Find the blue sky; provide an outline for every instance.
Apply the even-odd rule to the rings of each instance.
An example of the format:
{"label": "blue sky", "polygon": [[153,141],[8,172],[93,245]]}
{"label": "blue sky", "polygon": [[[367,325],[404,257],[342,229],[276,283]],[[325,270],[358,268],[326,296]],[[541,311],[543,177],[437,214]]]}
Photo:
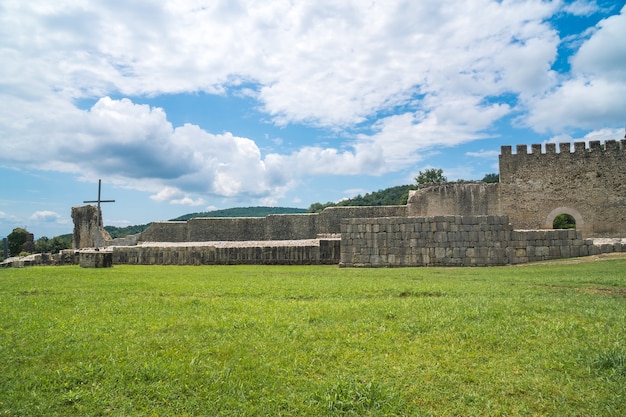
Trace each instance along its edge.
{"label": "blue sky", "polygon": [[72,233],[71,207],[96,198],[98,179],[102,179],[102,197],[117,202],[103,205],[103,223],[120,227],[174,218],[186,213],[233,207],[264,205],[308,208],[313,202],[335,201],[393,186],[412,183],[419,170],[442,168],[449,179],[477,179],[496,171],[500,145],[623,139],[626,120],[626,8],[623,1],[445,0],[435,2],[347,0],[284,1],[206,0],[151,1],[119,0],[5,0],[0,3],[0,191],[0,236],[6,236],[16,227],[25,227],[37,237]]}

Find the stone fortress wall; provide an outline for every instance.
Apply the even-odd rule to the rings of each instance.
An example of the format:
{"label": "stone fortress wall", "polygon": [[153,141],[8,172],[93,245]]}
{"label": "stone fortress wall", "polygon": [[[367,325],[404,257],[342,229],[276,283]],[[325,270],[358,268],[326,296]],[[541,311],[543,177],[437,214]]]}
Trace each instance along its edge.
{"label": "stone fortress wall", "polygon": [[441,215],[506,215],[515,229],[552,229],[553,221],[558,214],[570,214],[576,221],[576,229],[582,232],[585,238],[614,237],[626,237],[626,140],[610,140],[602,144],[598,141],[591,141],[588,148],[584,142],[575,142],[572,151],[570,143],[560,143],[556,152],[556,144],[546,144],[544,152],[540,144],[531,145],[530,154],[526,145],[517,145],[515,155],[510,146],[502,146],[499,163],[500,169],[500,182],[496,184],[476,183],[451,183],[422,188],[411,192],[408,204],[408,216],[423,217]]}
{"label": "stone fortress wall", "polygon": [[341,231],[341,219],[351,218],[403,217],[407,215],[407,206],[379,206],[375,207],[330,207],[318,214],[289,214],[271,215],[261,218],[193,218],[188,221],[166,222],[155,222],[138,237],[138,242],[209,242],[232,241],[269,241],[315,239],[321,236],[338,235]]}
{"label": "stone fortress wall", "polygon": [[618,241],[597,245],[590,239],[584,240],[579,230],[514,230],[507,216],[436,216],[414,218],[408,217],[369,219],[346,219],[343,223],[341,245],[341,266],[364,267],[429,266],[488,266],[509,265],[546,260],[593,255],[603,253],[620,252],[626,249],[626,242]]}
{"label": "stone fortress wall", "polygon": [[[264,264],[339,264],[345,266],[362,266],[501,265],[623,251],[626,246],[626,221],[626,141],[590,142],[588,149],[584,143],[561,143],[557,153],[555,144],[533,145],[529,154],[527,145],[517,145],[515,155],[507,145],[500,149],[500,183],[464,182],[425,187],[411,192],[407,206],[362,207],[331,207],[318,214],[288,215],[271,215],[264,218],[197,218],[184,222],[156,222],[137,238],[138,246],[114,247],[114,263],[209,264],[253,263]],[[576,219],[577,230],[552,230],[552,221],[560,213],[571,214]],[[619,238],[598,245],[590,238],[607,237]],[[179,247],[166,247],[175,242]]]}
{"label": "stone fortress wall", "polygon": [[598,141],[591,141],[587,149],[584,142],[575,142],[572,150],[569,143],[560,143],[558,153],[555,144],[546,144],[544,153],[539,145],[532,145],[530,154],[524,146],[517,146],[517,153],[513,154],[510,147],[502,147],[500,158],[500,196],[503,212],[509,215],[513,225],[518,229],[552,228],[552,223],[557,214],[566,213],[576,218],[577,229],[582,231],[585,237],[626,237],[626,139],[619,141],[610,140],[602,144]]}
{"label": "stone fortress wall", "polygon": [[[339,264],[345,266],[406,266],[457,265],[461,266],[498,265],[626,251],[626,140],[610,140],[602,144],[593,140],[587,148],[583,142],[569,143],[554,144],[532,145],[529,154],[527,145],[517,145],[515,155],[509,145],[500,148],[500,183],[464,182],[425,187],[411,192],[407,206],[359,207],[331,207],[318,214],[286,215],[271,215],[264,218],[197,218],[184,222],[156,222],[139,235],[102,242],[112,254],[113,264]],[[94,206],[73,207],[75,251],[60,254],[58,262],[52,257],[50,263],[76,262],[79,249],[89,247],[96,225]],[[576,230],[551,230],[553,218],[562,213],[572,215],[576,221]]]}
{"label": "stone fortress wall", "polygon": [[210,265],[249,264],[280,264],[285,265],[332,264],[337,265],[340,261],[340,246],[341,220],[348,218],[374,218],[407,217],[407,206],[379,206],[377,207],[328,207],[320,214],[271,215],[261,218],[194,218],[187,221],[165,222],[156,222],[142,233],[131,239],[117,239],[107,242],[107,246],[111,246],[113,253],[113,263],[117,264]]}

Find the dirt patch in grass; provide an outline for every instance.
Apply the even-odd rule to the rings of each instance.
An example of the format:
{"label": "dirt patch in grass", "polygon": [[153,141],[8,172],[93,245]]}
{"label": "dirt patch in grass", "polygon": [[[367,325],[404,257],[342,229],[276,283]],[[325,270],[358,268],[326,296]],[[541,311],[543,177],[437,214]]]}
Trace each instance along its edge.
{"label": "dirt patch in grass", "polygon": [[442,297],[446,295],[440,292],[420,291],[403,291],[398,294],[398,297],[402,298],[413,297]]}
{"label": "dirt patch in grass", "polygon": [[582,288],[578,289],[579,291],[590,294],[597,294],[602,295],[622,297],[626,297],[626,288],[607,288],[597,287],[595,288]]}

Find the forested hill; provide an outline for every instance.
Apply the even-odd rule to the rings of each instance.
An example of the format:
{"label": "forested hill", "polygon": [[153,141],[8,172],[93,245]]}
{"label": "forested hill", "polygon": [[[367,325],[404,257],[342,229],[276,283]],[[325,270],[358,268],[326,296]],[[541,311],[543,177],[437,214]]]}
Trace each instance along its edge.
{"label": "forested hill", "polygon": [[187,214],[171,220],[174,221],[183,221],[198,217],[264,217],[273,214],[297,214],[306,213],[307,210],[302,208],[272,207],[259,206],[257,207],[242,207],[218,210],[213,211]]}
{"label": "forested hill", "polygon": [[386,189],[373,192],[363,195],[358,195],[354,198],[342,200],[336,203],[330,202],[323,204],[318,202],[311,205],[307,211],[310,213],[320,213],[325,207],[340,206],[373,206],[396,205],[403,205],[407,203],[409,191],[417,189],[419,185],[416,184],[412,185],[406,185],[391,187]]}

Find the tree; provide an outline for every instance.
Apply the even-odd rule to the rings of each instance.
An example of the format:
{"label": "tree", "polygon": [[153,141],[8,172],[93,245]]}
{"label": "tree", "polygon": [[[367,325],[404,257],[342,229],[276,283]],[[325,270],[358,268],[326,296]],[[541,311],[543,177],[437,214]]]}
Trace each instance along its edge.
{"label": "tree", "polygon": [[48,237],[44,236],[42,237],[41,237],[35,241],[35,252],[38,253],[46,253],[51,252],[50,247],[51,249],[51,243]]}
{"label": "tree", "polygon": [[576,227],[576,223],[574,217],[568,214],[560,214],[555,217],[555,218],[553,222],[553,228],[556,229],[575,229]]}
{"label": "tree", "polygon": [[7,236],[8,242],[9,252],[9,256],[18,256],[22,251],[23,245],[27,242],[29,233],[26,229],[22,228],[16,228]]}
{"label": "tree", "polygon": [[428,169],[424,171],[420,171],[418,175],[415,177],[416,183],[417,181],[419,188],[427,184],[439,184],[447,182],[447,178],[443,174],[443,169],[438,169],[432,168],[434,169]]}
{"label": "tree", "polygon": [[50,241],[50,253],[58,253],[62,250],[69,249],[72,247],[72,240],[71,236],[57,236],[53,237]]}
{"label": "tree", "polygon": [[499,174],[495,173],[488,173],[490,174],[486,174],[482,180],[483,182],[490,183],[498,183],[499,181]]}
{"label": "tree", "polygon": [[62,236],[57,236],[50,239],[45,236],[38,239],[35,243],[35,253],[58,253],[62,250],[66,249],[70,249],[72,245],[72,239],[71,235],[60,235]]}
{"label": "tree", "polygon": [[332,202],[327,202],[326,204],[322,204],[322,203],[317,202],[312,204],[311,204],[309,208],[307,209],[307,213],[318,213],[322,212],[325,208],[335,206],[336,204]]}

